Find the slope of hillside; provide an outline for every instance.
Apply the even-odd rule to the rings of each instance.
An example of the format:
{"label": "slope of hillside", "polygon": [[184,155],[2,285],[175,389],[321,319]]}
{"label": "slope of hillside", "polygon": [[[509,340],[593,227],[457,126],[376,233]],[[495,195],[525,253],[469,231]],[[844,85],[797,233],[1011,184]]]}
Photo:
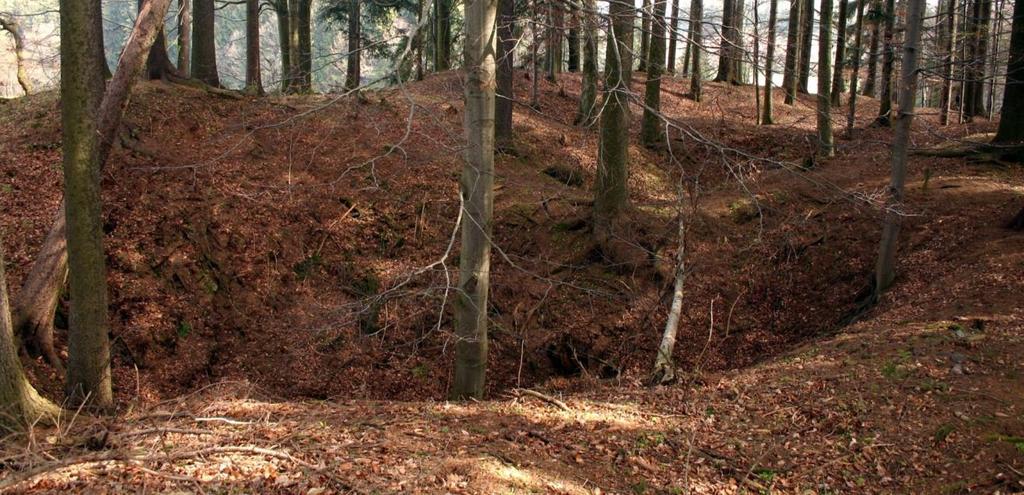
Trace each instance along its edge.
{"label": "slope of hillside", "polygon": [[[684,99],[684,81],[668,81],[663,110],[684,127],[672,133],[672,157],[635,147],[631,152],[631,193],[640,257],[615,265],[591,243],[587,222],[597,140],[592,130],[571,127],[579,79],[565,74],[559,87],[543,82],[540,112],[517,106],[516,153],[498,159],[490,393],[501,398],[516,387],[539,387],[566,400],[568,411],[530,396],[462,406],[431,402],[372,403],[356,399],[436,400],[445,397],[451,361],[449,299],[458,246],[448,251],[456,215],[461,86],[456,74],[441,74],[402,89],[367,93],[360,99],[319,96],[233,100],[165,84],[145,84],[129,112],[128,148],[117,151],[104,176],[115,351],[115,385],[126,424],[77,420],[70,433],[46,433],[52,444],[9,459],[8,483],[55,465],[36,454],[114,456],[117,462],[79,464],[33,477],[12,489],[177,487],[189,491],[212,475],[220,490],[321,493],[318,486],[340,491],[639,493],[774,491],[854,492],[1020,490],[1024,428],[1020,373],[1024,236],[1000,228],[1021,206],[1022,170],[948,159],[913,157],[898,284],[888,297],[854,326],[842,327],[871,268],[880,225],[874,205],[886,182],[889,130],[865,127],[878,106],[866,98],[853,140],[840,140],[835,160],[808,163],[815,117],[810,97],[789,108],[778,101],[777,126],[755,127],[752,89],[708,84],[703,104]],[[46,94],[0,104],[3,229],[13,296],[51,219],[60,195],[58,101]],[[638,387],[650,365],[668,304],[664,263],[676,250],[676,192],[680,169],[702,185],[689,210],[688,277],[678,362],[688,373],[680,385],[651,390]],[[923,114],[913,142],[919,147],[992,129],[987,123],[941,128]],[[30,363],[34,381],[56,395],[61,381],[40,363]],[[213,445],[259,446],[273,451],[202,450]],[[528,102],[524,83],[516,96]]]}

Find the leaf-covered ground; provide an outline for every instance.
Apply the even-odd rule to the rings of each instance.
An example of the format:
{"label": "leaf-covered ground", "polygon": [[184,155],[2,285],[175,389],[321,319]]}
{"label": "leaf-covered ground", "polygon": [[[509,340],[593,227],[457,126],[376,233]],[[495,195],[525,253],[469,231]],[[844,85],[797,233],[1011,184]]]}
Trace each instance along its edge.
{"label": "leaf-covered ground", "polygon": [[[444,257],[456,215],[461,86],[456,74],[443,74],[400,90],[369,92],[361,99],[318,96],[233,100],[171,85],[146,84],[132,104],[126,141],[104,173],[118,417],[99,420],[69,413],[60,426],[5,440],[0,486],[9,491],[65,491],[548,493],[939,493],[1020,491],[1024,460],[1021,344],[1024,237],[1001,227],[1024,204],[1021,168],[913,156],[897,287],[856,325],[843,326],[870,271],[880,231],[876,206],[887,179],[889,130],[867,127],[878,105],[865,97],[854,139],[839,139],[837,158],[812,164],[813,97],[791,108],[777,101],[777,126],[754,127],[752,89],[708,84],[703,104],[682,98],[688,81],[669,80],[663,108],[684,127],[671,134],[673,160],[636,146],[631,151],[631,193],[640,259],[611,260],[593,246],[587,224],[596,149],[596,133],[571,126],[579,78],[564,74],[558,86],[542,81],[541,112],[516,107],[516,155],[499,156],[490,381],[491,402],[443,404],[451,369],[449,293],[458,246]],[[0,104],[0,217],[14,296],[54,213],[60,195],[58,103],[50,93]],[[677,361],[685,374],[679,384],[655,389],[642,388],[668,307],[666,269],[676,250],[676,184],[681,170],[702,183],[689,214],[688,279]],[[985,122],[940,128],[925,110],[915,126],[914,147],[930,146],[993,129]],[[35,383],[59,400],[60,378],[38,361],[26,361]],[[512,396],[516,387],[534,388],[567,403],[568,411],[530,395]],[[528,102],[528,82],[519,75],[517,97]]]}

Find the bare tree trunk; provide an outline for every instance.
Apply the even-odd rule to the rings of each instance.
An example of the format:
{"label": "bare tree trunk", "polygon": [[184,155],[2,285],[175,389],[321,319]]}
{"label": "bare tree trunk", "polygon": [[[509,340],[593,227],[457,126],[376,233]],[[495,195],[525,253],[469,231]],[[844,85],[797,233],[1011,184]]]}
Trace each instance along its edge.
{"label": "bare tree trunk", "polygon": [[511,150],[513,144],[514,80],[514,53],[517,40],[514,33],[515,17],[515,0],[498,0],[498,19],[497,34],[498,38],[497,71],[497,92],[495,104],[495,140],[499,150]]}
{"label": "bare tree trunk", "polygon": [[26,95],[32,93],[32,86],[27,74],[25,67],[24,40],[23,34],[20,26],[15,19],[0,15],[0,28],[9,32],[13,39],[15,52],[16,68],[16,74],[17,80]]}
{"label": "bare tree trunk", "polygon": [[846,133],[848,138],[852,138],[855,121],[860,65],[862,53],[862,40],[864,13],[864,7],[866,2],[857,1],[856,27],[854,49],[855,55],[853,60],[850,91]]}
{"label": "bare tree trunk", "polygon": [[683,198],[680,194],[680,207],[678,223],[678,247],[673,288],[673,297],[654,365],[649,381],[651,385],[667,384],[675,381],[675,368],[673,359],[674,349],[676,342],[683,301],[683,291],[686,274],[685,265],[686,244],[685,239],[685,217],[683,211]]}
{"label": "bare tree trunk", "polygon": [[834,63],[832,86],[832,106],[837,107],[841,105],[841,99],[844,83],[844,78],[843,73],[845,69],[846,37],[846,26],[848,15],[848,0],[839,0],[839,6],[836,39],[836,53]]}
{"label": "bare tree trunk", "polygon": [[424,79],[425,74],[424,35],[424,31],[427,27],[425,21],[429,16],[428,9],[428,2],[425,0],[418,0],[417,9],[417,30],[414,36],[416,64],[415,80],[420,81]]}
{"label": "bare tree trunk", "polygon": [[361,76],[361,35],[360,0],[349,0],[348,23],[348,53],[346,69],[346,77],[345,88],[350,90],[359,87]]}
{"label": "bare tree trunk", "polygon": [[288,0],[273,0],[272,6],[276,13],[278,29],[278,37],[281,65],[281,92],[290,92],[292,85],[292,80],[294,72],[292,62],[292,40],[291,36],[292,30],[291,13]]}
{"label": "bare tree trunk", "polygon": [[787,42],[783,82],[782,84],[785,95],[784,103],[790,105],[794,105],[798,87],[800,55],[800,46],[801,8],[804,2],[801,0],[791,0],[790,5],[787,36]]}
{"label": "bare tree trunk", "polygon": [[54,316],[67,275],[66,227],[64,205],[62,201],[53,224],[33,265],[15,303],[13,330],[22,338],[25,346],[45,357],[48,363],[62,374],[64,367],[54,348]]}
{"label": "bare tree trunk", "polygon": [[574,121],[577,125],[589,126],[593,124],[597,113],[597,83],[598,77],[597,58],[598,54],[597,39],[597,24],[596,17],[597,13],[595,0],[583,0],[583,10],[580,14],[582,23],[583,43],[583,63],[581,95],[576,117]]}
{"label": "bare tree trunk", "polygon": [[676,65],[677,41],[679,37],[679,0],[672,0],[670,22],[668,29],[669,35],[669,40],[667,58],[667,67],[666,72],[669,74],[674,74]]}
{"label": "bare tree trunk", "polygon": [[257,95],[262,95],[264,92],[262,82],[260,56],[260,0],[246,0],[246,90]]}
{"label": "bare tree trunk", "polygon": [[434,0],[435,10],[434,39],[435,47],[434,51],[435,65],[435,71],[440,72],[449,70],[451,66],[451,4],[452,0]]}
{"label": "bare tree trunk", "polygon": [[702,81],[703,75],[702,71],[703,31],[703,0],[691,0],[691,7],[690,12],[691,22],[690,37],[691,53],[690,57],[691,69],[691,81],[690,96],[694,101],[699,102],[702,100]]}
{"label": "bare tree trunk", "polygon": [[[539,66],[540,62],[538,53],[540,41],[539,24],[536,20],[538,5],[538,0],[532,0],[533,11],[531,15],[530,23],[532,40],[531,47],[531,66],[532,76],[531,80],[532,84],[531,89],[531,107],[535,109],[540,109],[539,94]],[[445,0],[435,0],[439,2]]]}
{"label": "bare tree trunk", "polygon": [[906,23],[906,34],[903,47],[901,74],[899,113],[896,118],[892,148],[892,174],[889,186],[885,217],[874,281],[874,294],[876,299],[892,284],[895,277],[895,266],[897,242],[900,230],[907,157],[911,128],[915,107],[919,50],[925,0],[910,0]]}
{"label": "bare tree trunk", "polygon": [[312,81],[313,70],[312,65],[312,0],[297,0],[299,4],[298,9],[298,19],[297,23],[298,35],[298,47],[297,51],[298,55],[298,69],[300,77],[300,81],[298,90],[303,93],[311,93],[313,88]]}
{"label": "bare tree trunk", "polygon": [[1024,145],[1024,8],[1021,0],[1017,0],[1014,4],[1009,51],[1009,60],[1006,72],[1006,84],[1004,90],[999,125],[992,143],[1001,145],[1012,144],[1019,146]]}
{"label": "bare tree trunk", "polygon": [[191,77],[191,66],[190,61],[191,55],[191,27],[192,23],[191,14],[191,0],[178,0],[178,15],[177,20],[178,30],[178,38],[177,42],[178,48],[177,67],[179,74],[186,78]]}
{"label": "bare tree trunk", "polygon": [[945,25],[943,41],[943,54],[944,58],[942,72],[942,86],[940,108],[940,124],[944,126],[949,125],[949,114],[953,99],[953,69],[955,62],[955,42],[957,35],[957,24],[956,20],[957,0],[948,0],[947,4],[947,15],[945,19]]}
{"label": "bare tree trunk", "polygon": [[817,94],[818,155],[824,157],[830,157],[834,155],[833,133],[831,126],[831,61],[832,9],[832,0],[821,0],[819,27],[819,32]]}
{"label": "bare tree trunk", "polygon": [[193,45],[191,66],[193,77],[211,86],[220,87],[217,65],[215,34],[215,11],[214,0],[193,0]]}
{"label": "bare tree trunk", "polygon": [[723,0],[723,9],[720,42],[718,69],[717,74],[714,80],[717,82],[732,81],[731,73],[735,66],[732,60],[735,49],[735,16],[734,12],[737,0]]}
{"label": "bare tree trunk", "polygon": [[989,66],[989,72],[992,76],[988,78],[988,96],[986,104],[987,108],[988,119],[993,121],[995,109],[995,101],[996,87],[995,85],[1000,46],[1001,30],[1001,21],[1003,6],[1003,0],[995,0],[995,12],[992,22],[992,48],[990,51],[991,60]]}
{"label": "bare tree trunk", "polygon": [[654,0],[651,18],[650,48],[647,66],[647,77],[645,88],[644,110],[641,125],[641,143],[650,148],[659,145],[664,140],[664,135],[660,112],[661,81],[663,74],[666,41],[665,36],[665,10],[667,6],[667,0]]}
{"label": "bare tree trunk", "polygon": [[739,85],[744,84],[744,74],[743,67],[746,57],[744,33],[745,15],[745,11],[744,0],[734,0],[733,19],[731,59],[732,63],[729,82],[735,85]]}
{"label": "bare tree trunk", "polygon": [[[570,73],[575,73],[580,71],[580,45],[579,30],[576,26],[576,18],[569,21],[571,26],[566,32],[566,40],[568,47],[567,63],[566,70]],[[578,17],[575,15],[571,14],[570,17]]]}
{"label": "bare tree trunk", "polygon": [[60,409],[51,402],[40,396],[25,375],[18,356],[11,322],[3,255],[2,242],[0,242],[0,429],[18,430],[41,421],[45,423],[52,423],[58,415]]}
{"label": "bare tree trunk", "polygon": [[773,103],[772,99],[773,79],[773,65],[775,54],[777,16],[778,0],[770,0],[770,5],[767,46],[766,51],[764,99],[761,121],[761,125],[773,125]]}
{"label": "bare tree trunk", "polygon": [[459,294],[455,310],[456,334],[456,359],[451,396],[455,399],[483,398],[484,394],[488,344],[487,324],[490,265],[490,244],[493,210],[495,62],[495,21],[497,10],[497,0],[465,0],[465,57],[466,77],[465,132],[468,145],[465,152],[462,183],[465,218],[462,223],[462,246],[460,254]]}
{"label": "bare tree trunk", "polygon": [[[169,57],[167,51],[167,46],[164,31],[161,25],[161,29],[147,57],[146,72],[146,77],[151,80],[160,80],[165,79],[169,76],[175,74],[176,70]],[[143,4],[146,0],[137,0],[137,8],[141,11]]]}
{"label": "bare tree trunk", "polygon": [[805,94],[809,94],[809,86],[810,66],[814,18],[814,0],[793,0],[803,2],[801,9],[801,38],[800,58],[798,74],[798,91]]}
{"label": "bare tree trunk", "polygon": [[893,74],[895,59],[895,48],[894,29],[896,13],[893,0],[886,0],[885,9],[883,55],[881,80],[880,103],[879,113],[874,125],[889,127],[891,123]]}
{"label": "bare tree trunk", "polygon": [[867,65],[867,71],[864,88],[862,95],[874,98],[877,92],[876,86],[877,82],[880,44],[881,38],[880,23],[877,18],[878,10],[878,6],[877,2],[873,1],[870,8],[873,20],[871,23],[871,34]]}
{"label": "bare tree trunk", "polygon": [[642,0],[642,7],[641,14],[642,18],[641,25],[641,40],[639,56],[637,67],[637,72],[645,72],[647,69],[650,47],[651,29],[652,25],[651,12],[652,7],[651,0]]}

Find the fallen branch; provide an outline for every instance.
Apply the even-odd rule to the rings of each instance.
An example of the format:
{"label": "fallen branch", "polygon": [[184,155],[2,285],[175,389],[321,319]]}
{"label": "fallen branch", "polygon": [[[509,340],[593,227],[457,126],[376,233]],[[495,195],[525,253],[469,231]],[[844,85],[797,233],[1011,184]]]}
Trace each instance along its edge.
{"label": "fallen branch", "polygon": [[555,406],[560,410],[569,412],[571,409],[567,404],[560,400],[542,393],[529,389],[516,389],[514,392],[519,395],[527,395],[541,400]]}

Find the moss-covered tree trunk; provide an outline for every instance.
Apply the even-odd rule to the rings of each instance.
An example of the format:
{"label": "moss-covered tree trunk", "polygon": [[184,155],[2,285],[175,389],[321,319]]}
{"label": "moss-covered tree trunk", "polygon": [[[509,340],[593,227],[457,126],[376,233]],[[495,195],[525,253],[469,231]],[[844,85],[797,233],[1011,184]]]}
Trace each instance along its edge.
{"label": "moss-covered tree trunk", "polygon": [[702,67],[703,37],[703,0],[691,0],[691,19],[690,36],[692,48],[690,57],[691,69],[691,79],[690,96],[695,102],[700,102],[702,98],[702,85],[703,71]]}
{"label": "moss-covered tree trunk", "polygon": [[821,0],[819,30],[817,94],[817,101],[818,155],[824,157],[830,157],[834,155],[834,148],[831,115],[831,46],[833,9],[831,0]]}
{"label": "moss-covered tree trunk", "polygon": [[465,0],[465,32],[464,65],[466,70],[464,130],[467,141],[464,158],[461,188],[464,208],[461,240],[459,290],[455,308],[456,354],[451,397],[455,399],[480,398],[484,397],[488,344],[487,330],[491,240],[493,208],[495,65],[496,44],[495,21],[497,14],[497,0]]}
{"label": "moss-covered tree trunk", "polygon": [[802,1],[801,11],[800,48],[799,52],[800,56],[798,74],[798,91],[805,94],[809,94],[809,78],[811,70],[811,53],[813,33],[814,14],[815,10],[814,5],[814,0],[793,0],[796,1]]}
{"label": "moss-covered tree trunk", "polygon": [[654,0],[651,21],[650,48],[647,67],[647,77],[645,87],[644,110],[641,123],[641,141],[645,146],[653,148],[661,144],[665,137],[660,111],[661,82],[664,71],[665,49],[666,44],[665,31],[665,10],[668,4],[666,0]]}
{"label": "moss-covered tree trunk", "polygon": [[884,291],[891,286],[895,278],[896,251],[903,212],[903,194],[907,168],[906,164],[916,100],[914,96],[916,94],[919,52],[925,0],[909,0],[902,60],[899,105],[899,112],[895,119],[895,127],[893,135],[891,162],[892,170],[885,210],[883,229],[874,278],[875,300]]}
{"label": "moss-covered tree trunk", "polygon": [[67,241],[71,299],[67,380],[67,394],[72,404],[86,402],[102,408],[111,408],[113,401],[111,385],[106,271],[103,241],[102,199],[100,193],[100,168],[97,120],[104,87],[102,70],[91,59],[89,50],[98,34],[93,19],[101,14],[92,3],[75,0],[61,0],[61,98]]}
{"label": "moss-covered tree trunk", "polygon": [[574,122],[579,125],[589,126],[593,124],[597,114],[597,90],[598,75],[597,58],[598,54],[597,39],[597,12],[595,0],[583,0],[583,10],[580,15],[582,29],[583,47],[582,84],[579,105]]}
{"label": "moss-covered tree trunk", "polygon": [[785,93],[784,103],[790,105],[794,104],[798,87],[800,54],[800,48],[801,8],[803,4],[802,0],[790,0],[790,6],[787,33],[787,43],[782,87]]}
{"label": "moss-covered tree trunk", "polygon": [[497,91],[495,103],[495,141],[498,148],[504,150],[510,150],[513,144],[514,80],[514,53],[517,40],[514,32],[515,22],[515,0],[498,0],[497,51],[496,69]]}
{"label": "moss-covered tree trunk", "polygon": [[193,41],[191,65],[193,77],[211,86],[220,87],[217,65],[215,22],[215,0],[193,0]]}
{"label": "moss-covered tree trunk", "polygon": [[1009,59],[1006,72],[1006,85],[1004,91],[999,126],[993,144],[1003,144],[1024,145],[1024,9],[1021,5],[1024,1],[1018,0],[1014,3],[1009,50]]}
{"label": "moss-covered tree trunk", "polygon": [[775,53],[778,0],[770,0],[768,34],[766,51],[764,97],[763,108],[761,114],[761,125],[769,125],[773,124],[773,103],[772,99],[773,87],[773,68]]}
{"label": "moss-covered tree trunk", "polygon": [[626,69],[630,59],[626,55],[632,44],[630,33],[633,28],[633,8],[629,4],[619,1],[611,1],[609,7],[609,17],[611,24],[606,50],[605,79],[601,117],[597,174],[595,182],[594,219],[594,232],[598,242],[603,243],[611,237],[615,223],[628,207],[628,194],[629,102],[628,78],[632,74]]}
{"label": "moss-covered tree trunk", "polygon": [[894,0],[886,0],[884,14],[884,23],[882,67],[879,96],[880,101],[879,114],[875,121],[875,125],[887,127],[891,125],[893,75],[895,60],[895,46],[894,31],[896,13],[894,6]]}
{"label": "moss-covered tree trunk", "polygon": [[839,0],[838,17],[836,35],[835,57],[831,87],[831,102],[833,106],[837,107],[841,105],[841,98],[844,87],[844,79],[846,44],[846,27],[848,15],[848,0]]}
{"label": "moss-covered tree trunk", "polygon": [[25,375],[18,357],[11,321],[2,245],[2,239],[0,239],[0,430],[17,430],[41,420],[46,423],[52,422],[57,416],[59,410],[54,404],[40,396]]}

